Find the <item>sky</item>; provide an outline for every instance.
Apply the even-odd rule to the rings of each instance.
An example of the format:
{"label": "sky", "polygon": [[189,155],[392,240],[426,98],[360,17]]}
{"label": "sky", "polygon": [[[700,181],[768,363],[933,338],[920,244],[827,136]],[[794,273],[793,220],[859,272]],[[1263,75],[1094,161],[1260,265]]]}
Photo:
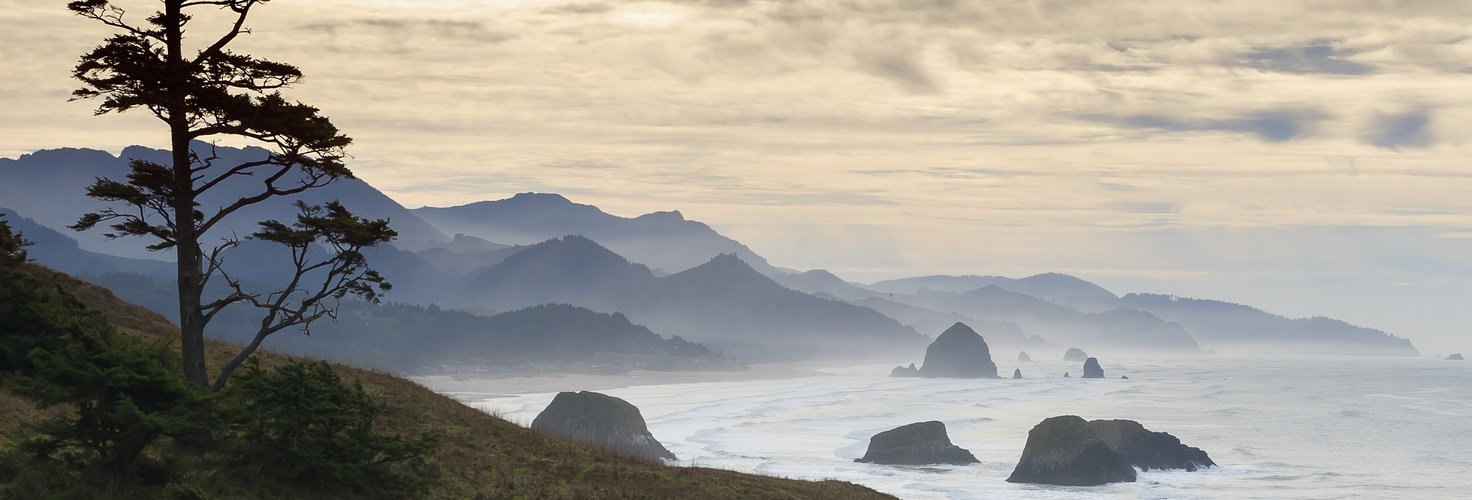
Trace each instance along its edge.
{"label": "sky", "polygon": [[[308,76],[287,96],[317,106],[355,140],[350,165],[358,175],[408,207],[450,206],[526,192],[554,192],[622,216],[674,209],[744,243],[776,265],[796,269],[824,268],[854,282],[927,274],[989,274],[1019,277],[1051,270],[1077,275],[1117,292],[1166,293],[1244,303],[1293,317],[1326,315],[1411,338],[1425,354],[1472,351],[1472,100],[1472,12],[1462,1],[1224,1],[672,0],[666,1],[274,0],[257,11],[236,50],[299,65]],[[165,146],[165,129],[142,113],[94,117],[88,102],[68,102],[70,66],[110,31],[69,14],[61,1],[0,0],[0,157],[57,147],[88,147],[116,152],[128,145]],[[139,19],[155,1],[118,1]],[[206,14],[192,27],[202,41],[216,26]]]}

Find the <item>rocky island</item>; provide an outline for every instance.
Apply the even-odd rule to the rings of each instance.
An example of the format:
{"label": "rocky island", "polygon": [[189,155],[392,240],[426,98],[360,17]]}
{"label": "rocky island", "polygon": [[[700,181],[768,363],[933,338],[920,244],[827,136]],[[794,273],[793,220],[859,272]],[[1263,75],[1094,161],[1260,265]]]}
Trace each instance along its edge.
{"label": "rocky island", "polygon": [[876,434],[871,438],[866,454],[854,462],[899,465],[949,464],[962,465],[979,462],[970,452],[955,445],[949,440],[944,423],[937,421],[928,421],[909,424]]}
{"label": "rocky island", "polygon": [[964,323],[957,322],[936,338],[927,349],[925,359],[918,373],[924,377],[979,378],[998,378],[996,365],[991,359],[989,349],[983,338]]}

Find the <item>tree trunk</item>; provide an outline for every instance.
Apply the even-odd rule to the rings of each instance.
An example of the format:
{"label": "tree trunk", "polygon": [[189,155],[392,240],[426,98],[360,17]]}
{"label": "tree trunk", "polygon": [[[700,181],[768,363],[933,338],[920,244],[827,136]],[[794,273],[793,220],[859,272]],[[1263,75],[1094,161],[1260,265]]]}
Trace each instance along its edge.
{"label": "tree trunk", "polygon": [[187,69],[183,60],[182,0],[165,0],[165,25],[167,45],[167,83],[170,97],[167,111],[172,153],[172,171],[175,184],[174,212],[180,325],[181,353],[185,378],[201,387],[209,387],[203,336],[206,322],[201,309],[203,268],[194,213],[195,192],[190,154],[190,134],[187,107]]}

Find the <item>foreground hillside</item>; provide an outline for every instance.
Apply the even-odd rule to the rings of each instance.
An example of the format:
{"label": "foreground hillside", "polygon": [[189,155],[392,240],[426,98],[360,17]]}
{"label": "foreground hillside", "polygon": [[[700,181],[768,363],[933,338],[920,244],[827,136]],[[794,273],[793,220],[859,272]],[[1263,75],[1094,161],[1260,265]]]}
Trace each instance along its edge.
{"label": "foreground hillside", "polygon": [[[384,411],[374,421],[378,431],[414,435],[427,432],[439,435],[439,444],[428,456],[422,472],[432,480],[420,498],[754,498],[894,498],[857,485],[835,481],[809,482],[695,467],[674,467],[627,457],[546,436],[466,406],[409,381],[382,373],[338,365],[333,367],[343,378],[360,381]],[[109,291],[45,268],[29,266],[31,271],[71,292],[89,306],[104,311],[109,321],[126,334],[140,338],[176,338],[176,328],[158,314],[118,299]],[[23,422],[38,415],[29,402],[0,387],[0,435],[15,436]],[[0,496],[66,498],[67,492],[26,490],[26,484],[10,484],[15,478],[0,478]],[[210,493],[212,498],[249,497],[257,496],[247,484],[234,488],[225,485]],[[209,356],[216,366],[234,350],[233,346],[211,340]],[[337,492],[301,491],[283,495],[295,498],[339,497]],[[273,353],[261,353],[263,366],[281,365],[291,358]],[[185,473],[211,474],[203,470]]]}

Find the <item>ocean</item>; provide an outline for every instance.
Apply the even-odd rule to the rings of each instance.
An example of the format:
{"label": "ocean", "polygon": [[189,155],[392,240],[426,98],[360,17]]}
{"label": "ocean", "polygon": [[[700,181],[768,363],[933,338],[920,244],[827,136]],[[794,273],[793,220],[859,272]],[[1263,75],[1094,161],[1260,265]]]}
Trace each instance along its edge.
{"label": "ocean", "polygon": [[[678,457],[681,464],[804,479],[837,479],[857,483],[907,499],[1266,498],[1321,499],[1368,498],[1472,498],[1472,363],[1425,358],[1268,356],[1256,357],[1191,356],[1170,360],[1102,360],[1106,379],[1061,378],[1065,371],[1080,375],[1081,362],[998,362],[1001,376],[1021,368],[1024,380],[889,378],[893,364],[826,364],[799,369],[758,365],[752,369],[780,374],[773,378],[684,377],[644,372],[633,376],[508,378],[424,377],[420,383],[526,426],[562,390],[595,390],[624,399],[639,407],[653,435]],[[1046,417],[1074,414],[1089,419],[1131,419],[1206,451],[1219,466],[1194,472],[1140,472],[1137,482],[1091,487],[1067,487],[1006,483],[1033,426]],[[873,434],[911,422],[944,421],[952,442],[972,452],[982,463],[964,466],[894,466],[857,463]]]}

